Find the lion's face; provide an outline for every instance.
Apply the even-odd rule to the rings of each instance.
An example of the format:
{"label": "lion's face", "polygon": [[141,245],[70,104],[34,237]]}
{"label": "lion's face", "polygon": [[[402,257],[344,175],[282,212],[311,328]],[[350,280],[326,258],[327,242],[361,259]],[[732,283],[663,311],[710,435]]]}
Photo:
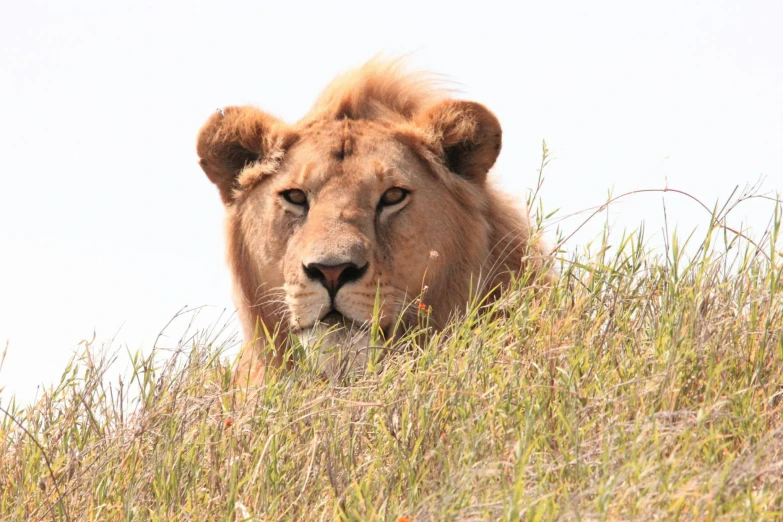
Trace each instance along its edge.
{"label": "lion's face", "polygon": [[408,324],[422,302],[433,326],[443,325],[454,311],[463,307],[483,275],[498,273],[501,268],[519,268],[519,248],[528,238],[526,220],[486,185],[486,177],[500,150],[501,132],[497,119],[484,106],[431,94],[417,78],[403,75],[393,66],[373,63],[329,87],[311,115],[291,126],[251,107],[229,107],[215,115],[202,127],[197,144],[202,167],[220,191],[227,213],[228,260],[234,277],[237,305],[250,349],[245,352],[242,365],[250,368],[251,380],[257,381],[267,364],[281,364],[282,349],[271,359],[261,356],[264,341],[259,331],[294,333],[308,345],[328,329],[328,343],[339,345],[353,357],[352,366],[363,364],[368,341],[367,328],[378,306],[380,327],[387,334],[398,321]]}
{"label": "lion's face", "polygon": [[[430,251],[437,251],[443,238],[432,227],[444,209],[432,203],[443,190],[408,148],[369,123],[331,122],[305,137],[291,148],[276,174],[258,182],[242,204],[241,217],[246,242],[256,262],[256,268],[282,297],[281,313],[292,330],[310,329],[321,320],[343,317],[350,322],[361,324],[371,320],[377,295],[382,305],[382,326],[387,327],[395,320],[406,300],[420,293],[427,269],[438,270]],[[347,145],[343,126],[350,126]]]}
{"label": "lion's face", "polygon": [[[465,237],[482,237],[479,220],[469,219],[474,208],[460,206],[448,189],[408,146],[390,134],[386,127],[368,122],[329,122],[303,135],[288,151],[275,174],[258,179],[238,206],[239,225],[255,271],[266,284],[256,303],[301,337],[307,338],[337,324],[339,336],[352,336],[351,345],[366,341],[364,334],[374,312],[376,299],[380,305],[380,325],[387,333],[405,310],[411,310],[412,301],[420,297],[431,307],[429,288],[443,286],[442,258],[466,247]],[[468,281],[453,281],[451,292],[467,288]],[[467,192],[472,188],[464,181]]]}

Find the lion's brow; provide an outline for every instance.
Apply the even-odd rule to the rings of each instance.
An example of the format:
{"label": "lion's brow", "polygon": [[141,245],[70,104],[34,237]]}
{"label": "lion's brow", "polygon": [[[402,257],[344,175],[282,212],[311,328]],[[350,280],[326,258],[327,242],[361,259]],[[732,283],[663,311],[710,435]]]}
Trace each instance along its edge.
{"label": "lion's brow", "polygon": [[385,164],[378,160],[376,160],[373,165],[376,176],[379,182],[383,183],[385,181],[386,175],[390,173],[391,169],[385,165]]}
{"label": "lion's brow", "polygon": [[299,172],[298,178],[296,182],[301,185],[304,186],[314,170],[315,164],[311,161],[306,161],[302,166]]}

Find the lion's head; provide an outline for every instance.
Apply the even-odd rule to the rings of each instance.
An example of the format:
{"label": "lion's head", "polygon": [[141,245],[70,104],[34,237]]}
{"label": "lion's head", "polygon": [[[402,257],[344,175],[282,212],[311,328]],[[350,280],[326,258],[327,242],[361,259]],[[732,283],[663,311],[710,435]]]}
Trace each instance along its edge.
{"label": "lion's head", "polygon": [[343,326],[331,339],[347,346],[355,361],[361,363],[368,340],[365,327],[373,315],[376,298],[380,304],[380,325],[386,332],[411,309],[410,302],[419,297],[431,308],[432,324],[442,326],[456,309],[464,308],[473,287],[482,282],[490,289],[521,268],[523,252],[529,236],[527,219],[488,185],[487,176],[501,149],[501,128],[496,117],[480,103],[453,100],[422,76],[401,72],[399,64],[375,61],[331,83],[307,116],[292,126],[252,107],[229,107],[213,115],[200,130],[197,147],[202,169],[218,188],[226,209],[228,258],[235,285],[235,299],[248,343],[238,371],[247,372],[251,381],[259,381],[267,364],[279,365],[283,359],[285,334],[276,350],[264,350],[263,328],[295,333],[305,340],[333,325]]}

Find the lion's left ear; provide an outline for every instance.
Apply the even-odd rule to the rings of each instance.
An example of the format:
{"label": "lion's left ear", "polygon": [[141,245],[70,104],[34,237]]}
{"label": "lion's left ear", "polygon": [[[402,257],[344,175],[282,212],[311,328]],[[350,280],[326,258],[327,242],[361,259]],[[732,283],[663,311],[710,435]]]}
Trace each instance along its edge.
{"label": "lion's left ear", "polygon": [[485,181],[489,170],[494,164],[501,150],[502,134],[500,123],[494,114],[481,104],[469,101],[453,100],[446,100],[430,108],[416,118],[416,122],[431,131],[442,149],[442,159],[449,170],[465,178],[481,184]]}

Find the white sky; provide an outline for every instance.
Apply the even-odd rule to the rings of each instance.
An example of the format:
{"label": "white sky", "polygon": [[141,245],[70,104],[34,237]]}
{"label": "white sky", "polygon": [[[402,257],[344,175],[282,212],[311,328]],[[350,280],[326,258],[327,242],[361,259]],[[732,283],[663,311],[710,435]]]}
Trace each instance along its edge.
{"label": "white sky", "polygon": [[[779,2],[580,2],[482,2],[310,2],[240,2],[209,5],[182,2],[7,2],[0,18],[0,98],[3,102],[0,130],[0,344],[9,343],[7,359],[0,373],[0,401],[6,402],[12,392],[25,401],[35,396],[37,385],[54,383],[79,341],[96,333],[99,342],[116,336],[114,347],[149,348],[166,322],[183,306],[208,305],[200,320],[210,322],[224,309],[232,310],[228,274],[223,261],[222,208],[216,191],[197,165],[194,143],[199,125],[220,105],[252,103],[291,121],[304,114],[322,87],[338,72],[359,65],[379,51],[394,55],[411,53],[411,66],[444,74],[461,85],[462,96],[484,103],[498,115],[504,127],[504,148],[494,174],[499,184],[521,198],[534,182],[543,138],[555,152],[543,194],[546,209],[568,214],[603,202],[609,191],[668,186],[689,191],[711,205],[733,189],[766,175],[765,190],[783,190],[783,5]],[[661,195],[638,196],[610,209],[615,229],[634,229],[646,218],[648,233],[662,228]],[[669,222],[688,232],[707,217],[694,203],[668,195]],[[735,217],[761,230],[771,212],[771,206],[751,201]],[[591,238],[604,223],[599,217],[572,241],[571,249]],[[562,223],[566,232],[579,224],[580,219]]]}

